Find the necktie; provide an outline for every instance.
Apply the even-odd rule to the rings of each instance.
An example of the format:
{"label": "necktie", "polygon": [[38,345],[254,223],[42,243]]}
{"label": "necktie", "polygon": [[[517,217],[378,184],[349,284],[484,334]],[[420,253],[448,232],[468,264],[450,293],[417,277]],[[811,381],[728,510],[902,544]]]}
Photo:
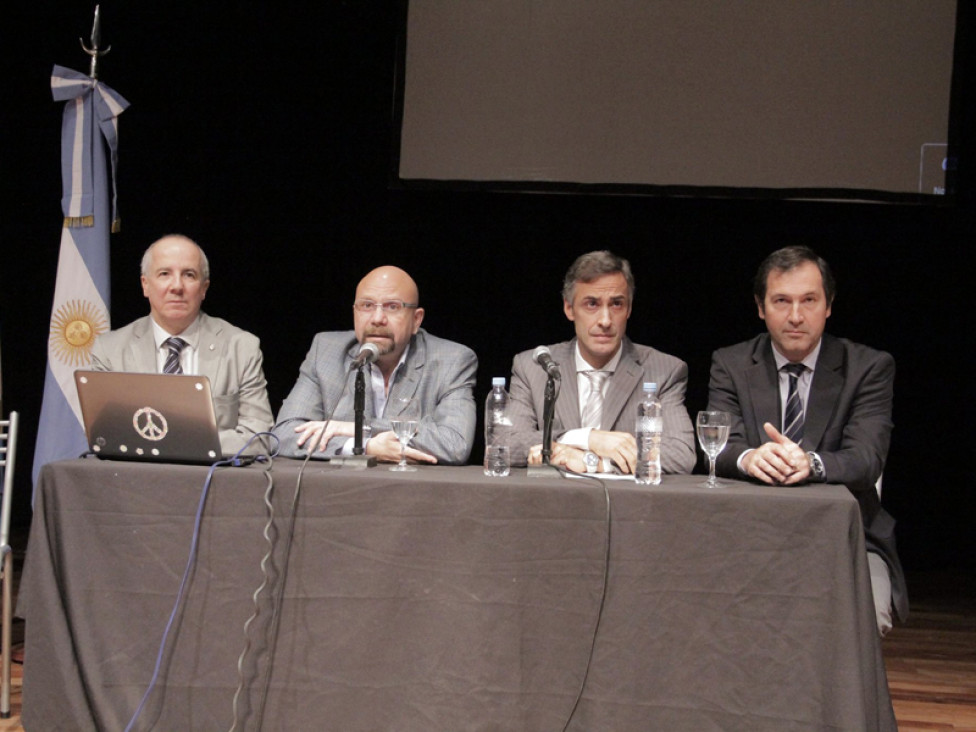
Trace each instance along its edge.
{"label": "necktie", "polygon": [[783,434],[793,442],[800,444],[803,436],[804,420],[803,407],[798,388],[798,378],[807,368],[802,364],[790,364],[784,365],[783,369],[788,373],[789,381],[787,399],[783,422]]}
{"label": "necktie", "polygon": [[183,349],[188,345],[186,341],[177,337],[170,337],[163,343],[169,350],[163,369],[163,373],[168,374],[182,374],[183,372],[180,360],[180,356]]}
{"label": "necktie", "polygon": [[590,382],[590,391],[582,411],[581,420],[582,427],[589,427],[595,429],[599,429],[601,425],[602,413],[602,403],[603,399],[602,390],[603,385],[610,372],[603,371],[585,371],[584,374]]}

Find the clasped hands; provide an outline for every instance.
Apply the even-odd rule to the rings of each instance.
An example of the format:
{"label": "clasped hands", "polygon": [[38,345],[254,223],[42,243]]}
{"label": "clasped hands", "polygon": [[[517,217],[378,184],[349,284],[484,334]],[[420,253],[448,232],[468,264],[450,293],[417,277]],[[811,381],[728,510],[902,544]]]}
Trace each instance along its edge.
{"label": "clasped hands", "polygon": [[[355,437],[355,423],[347,421],[308,421],[294,428],[299,435],[297,442],[298,447],[302,447],[307,442],[311,445],[310,452],[317,450],[322,452],[333,437],[341,436]],[[402,447],[394,432],[387,430],[371,436],[365,446],[365,454],[375,456],[379,462],[399,462]],[[408,446],[405,452],[408,462],[421,463],[437,463],[435,456],[412,447]]]}
{"label": "clasped hands", "polygon": [[810,476],[811,470],[809,456],[798,444],[788,439],[768,422],[764,424],[764,429],[771,440],[746,453],[740,465],[746,474],[768,484],[793,485],[803,482]]}
{"label": "clasped hands", "polygon": [[[600,457],[611,460],[623,474],[633,474],[637,457],[637,447],[634,435],[624,432],[590,430],[587,449]],[[568,470],[579,473],[587,473],[584,457],[587,450],[553,441],[550,459],[551,465],[564,467]],[[531,446],[528,455],[528,465],[542,465],[542,444]]]}

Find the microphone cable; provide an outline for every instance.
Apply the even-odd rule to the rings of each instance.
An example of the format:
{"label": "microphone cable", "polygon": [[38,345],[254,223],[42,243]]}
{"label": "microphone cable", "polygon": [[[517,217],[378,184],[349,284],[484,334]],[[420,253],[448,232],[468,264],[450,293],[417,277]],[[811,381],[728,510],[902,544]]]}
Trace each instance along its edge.
{"label": "microphone cable", "polygon": [[[265,639],[267,650],[267,660],[260,686],[260,695],[255,710],[259,730],[263,725],[263,719],[270,688],[270,682],[280,626],[280,618],[288,572],[304,472],[315,451],[315,447],[333,420],[335,411],[347,389],[348,381],[346,377],[341,391],[315,440],[315,444],[308,451],[299,469],[289,515],[287,529],[283,537],[283,554],[281,560],[280,576],[271,598],[271,617]],[[270,582],[267,567],[274,550],[273,540],[269,537],[274,518],[273,508],[266,498],[265,504],[269,507],[269,518],[264,530],[264,535],[269,547],[260,563],[263,579],[253,596],[254,610],[243,626],[245,641],[237,665],[239,683],[234,695],[232,705],[233,719],[229,732],[235,732],[238,726],[238,702],[245,684],[243,670],[245,659],[251,645],[248,633],[249,625],[260,615],[259,595]]]}
{"label": "microphone cable", "polygon": [[582,478],[596,482],[603,490],[605,502],[605,545],[604,549],[602,583],[598,607],[584,670],[575,699],[565,723],[562,728],[562,732],[566,732],[574,716],[581,701],[592,663],[599,631],[603,616],[608,589],[611,545],[612,508],[609,490],[606,482],[593,474],[571,472],[564,467],[554,466],[563,478]]}
{"label": "microphone cable", "polygon": [[[267,435],[277,440],[276,436],[269,432],[261,432],[252,435],[241,449],[232,457],[216,461],[210,465],[202,490],[195,517],[190,549],[188,557],[173,607],[164,629],[160,643],[152,676],[139,704],[125,728],[125,732],[129,732],[143,711],[151,693],[155,688],[163,663],[164,652],[178,612],[183,603],[191,574],[195,565],[203,513],[213,478],[218,467],[237,467],[245,465],[242,454],[260,436]],[[266,460],[270,468],[273,457],[277,455],[277,448],[273,454],[256,458]]]}

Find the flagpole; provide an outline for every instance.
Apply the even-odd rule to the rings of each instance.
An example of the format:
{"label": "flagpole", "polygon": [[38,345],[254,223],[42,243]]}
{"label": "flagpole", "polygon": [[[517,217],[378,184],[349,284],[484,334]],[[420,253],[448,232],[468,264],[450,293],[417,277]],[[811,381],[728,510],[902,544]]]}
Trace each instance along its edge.
{"label": "flagpole", "polygon": [[91,35],[91,48],[86,46],[83,39],[79,38],[82,48],[91,58],[89,76],[92,79],[98,79],[98,59],[102,56],[106,55],[111,49],[111,45],[103,50],[100,49],[101,32],[100,29],[100,6],[96,5],[94,12],[94,18],[93,27]]}
{"label": "flagpole", "polygon": [[48,339],[48,358],[32,473],[35,486],[42,466],[48,462],[77,457],[88,450],[73,372],[91,367],[91,349],[96,337],[109,329],[110,233],[118,228],[115,192],[118,139],[118,117],[128,106],[128,102],[97,78],[99,61],[110,49],[102,47],[100,10],[96,7],[90,44],[80,43],[91,59],[89,75],[56,65],[52,72],[51,85],[54,101],[65,102],[61,132],[62,214],[61,238]]}

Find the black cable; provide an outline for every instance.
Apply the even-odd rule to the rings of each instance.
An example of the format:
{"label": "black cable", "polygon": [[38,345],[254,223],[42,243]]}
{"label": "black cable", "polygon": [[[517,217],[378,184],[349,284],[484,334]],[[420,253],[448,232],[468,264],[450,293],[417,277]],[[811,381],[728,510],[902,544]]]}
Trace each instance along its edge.
{"label": "black cable", "polygon": [[[272,615],[266,639],[268,650],[268,660],[256,713],[259,731],[263,726],[263,720],[268,696],[270,692],[270,678],[277,646],[281,609],[289,566],[290,555],[292,546],[304,471],[315,451],[314,444],[302,462],[296,481],[288,529],[284,537],[284,548],[281,571],[278,585],[272,599]],[[334,413],[346,390],[348,378],[343,382],[343,387],[315,442],[317,444],[333,419]]]}
{"label": "black cable", "polygon": [[581,701],[592,663],[606,600],[608,586],[610,562],[612,513],[610,495],[606,482],[595,475],[569,471],[562,467],[556,466],[556,468],[563,477],[571,476],[596,481],[603,489],[605,500],[605,540],[604,567],[600,599],[589,650],[584,671],[576,697],[565,724],[562,728],[562,732],[566,732],[572,720]]}
{"label": "black cable", "polygon": [[125,729],[128,732],[141,714],[158,679],[162,666],[165,648],[177,614],[183,602],[193,568],[195,564],[204,507],[217,467],[241,465],[241,455],[255,439],[262,435],[268,435],[272,433],[255,433],[233,457],[216,461],[210,465],[202,490],[195,517],[190,550],[176,598],[161,639],[153,674],[141,700]]}

